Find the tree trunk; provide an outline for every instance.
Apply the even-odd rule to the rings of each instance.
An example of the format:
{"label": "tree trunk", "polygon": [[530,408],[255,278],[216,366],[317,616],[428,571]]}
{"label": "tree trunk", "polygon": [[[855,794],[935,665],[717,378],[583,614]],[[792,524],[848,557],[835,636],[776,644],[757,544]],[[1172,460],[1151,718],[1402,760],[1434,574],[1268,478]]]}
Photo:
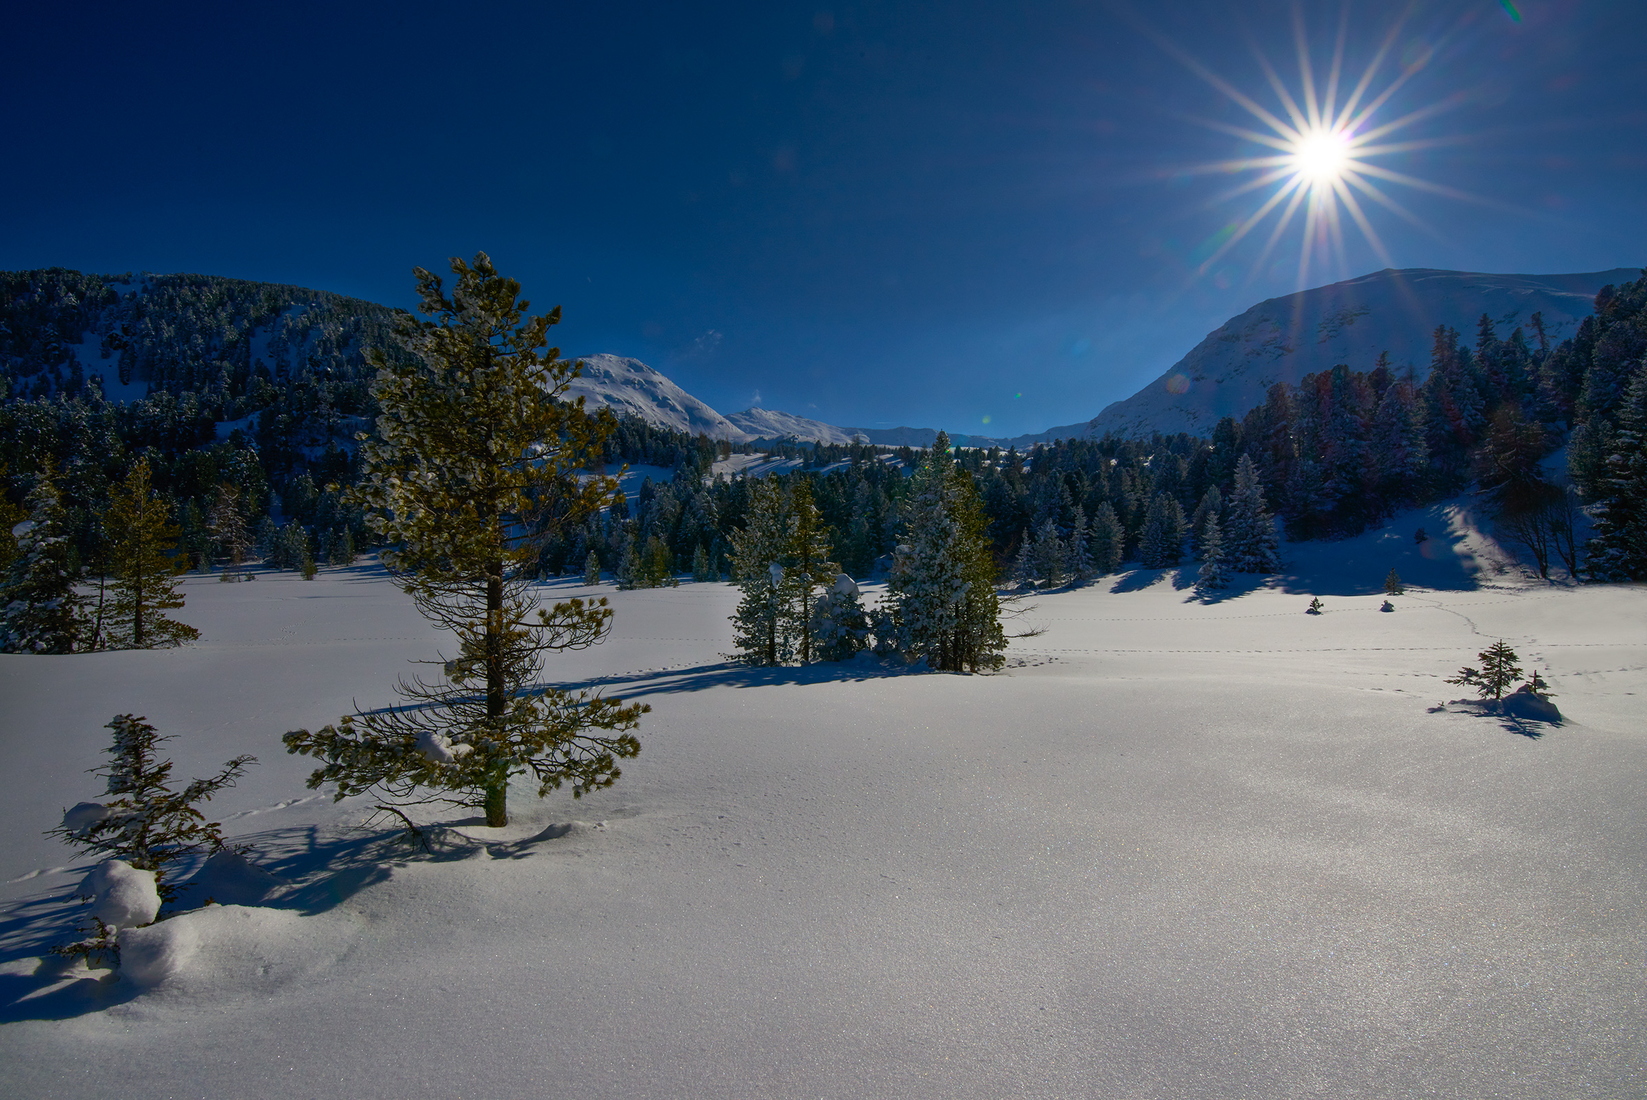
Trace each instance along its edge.
{"label": "tree trunk", "polygon": [[[487,681],[486,698],[486,716],[491,736],[501,739],[507,735],[503,727],[507,706],[507,688],[504,663],[502,561],[494,561],[487,565],[487,603],[484,642]],[[486,824],[491,827],[502,827],[508,824],[507,805],[508,765],[505,759],[499,770],[489,773],[484,787]]]}

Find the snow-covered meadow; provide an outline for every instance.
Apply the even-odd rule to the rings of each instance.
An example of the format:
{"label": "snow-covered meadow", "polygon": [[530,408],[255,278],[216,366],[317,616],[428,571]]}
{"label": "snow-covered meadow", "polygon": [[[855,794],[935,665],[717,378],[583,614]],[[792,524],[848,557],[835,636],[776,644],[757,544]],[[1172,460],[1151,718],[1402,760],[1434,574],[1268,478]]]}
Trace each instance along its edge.
{"label": "snow-covered meadow", "polygon": [[[650,702],[641,753],[614,788],[579,801],[515,791],[507,830],[454,820],[420,852],[358,799],[336,804],[303,786],[312,762],[284,754],[280,734],[391,701],[394,680],[436,654],[441,640],[374,566],[229,584],[189,577],[184,619],[204,632],[199,645],[166,651],[0,657],[1,854],[0,1092],[15,1097],[883,1097],[1617,1097],[1647,1094],[1647,837],[1641,792],[1647,787],[1647,592],[1638,587],[1559,588],[1495,569],[1491,548],[1439,510],[1345,543],[1288,547],[1292,573],[1202,605],[1173,571],[1124,574],[1079,591],[1037,596],[1003,673],[974,677],[904,673],[874,662],[763,671],[725,664],[735,589],[712,584],[609,594],[618,612],[609,642],[551,664],[552,676]],[[187,779],[247,751],[262,763],[208,807],[278,881],[224,875],[212,888],[230,904],[172,918],[151,930],[145,982],[37,972],[37,957],[70,934],[84,861],[42,833],[73,803],[92,797],[112,715],[146,714]],[[1565,724],[1521,724],[1437,705],[1462,693],[1442,680],[1501,637],[1552,682]],[[1388,566],[1419,585],[1379,612]],[[1419,521],[1439,536],[1420,547],[1409,536]],[[547,598],[588,591],[557,582]]]}

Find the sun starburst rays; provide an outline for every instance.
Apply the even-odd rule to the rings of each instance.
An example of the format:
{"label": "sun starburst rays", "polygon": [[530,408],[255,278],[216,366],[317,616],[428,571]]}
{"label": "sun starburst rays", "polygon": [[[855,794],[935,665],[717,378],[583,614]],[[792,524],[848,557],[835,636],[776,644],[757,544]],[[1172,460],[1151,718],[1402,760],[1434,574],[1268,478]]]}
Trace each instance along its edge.
{"label": "sun starburst rays", "polygon": [[1316,66],[1302,17],[1295,9],[1293,31],[1298,79],[1290,84],[1255,44],[1252,50],[1274,105],[1259,101],[1174,44],[1157,37],[1157,41],[1182,64],[1251,117],[1247,124],[1207,119],[1189,120],[1260,148],[1255,154],[1188,168],[1190,174],[1252,175],[1210,197],[1208,207],[1219,207],[1257,192],[1269,191],[1257,208],[1223,228],[1214,239],[1216,244],[1194,269],[1197,278],[1207,275],[1235,248],[1271,219],[1275,219],[1252,272],[1255,277],[1297,221],[1302,219],[1297,281],[1306,286],[1313,264],[1335,260],[1345,268],[1348,254],[1345,225],[1348,221],[1383,263],[1394,264],[1370,214],[1381,208],[1431,233],[1435,232],[1389,193],[1391,185],[1462,199],[1470,195],[1372,161],[1453,143],[1449,138],[1402,137],[1401,132],[1459,104],[1456,97],[1429,103],[1387,120],[1376,117],[1427,62],[1427,52],[1393,67],[1390,61],[1402,27],[1398,20],[1384,36],[1364,68],[1352,81],[1346,68],[1347,6],[1325,65]]}

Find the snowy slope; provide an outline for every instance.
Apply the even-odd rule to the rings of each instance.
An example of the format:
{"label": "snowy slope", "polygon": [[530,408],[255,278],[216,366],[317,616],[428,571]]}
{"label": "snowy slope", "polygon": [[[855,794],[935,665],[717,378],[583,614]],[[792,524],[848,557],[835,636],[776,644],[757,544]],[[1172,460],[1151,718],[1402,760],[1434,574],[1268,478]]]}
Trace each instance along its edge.
{"label": "snowy slope", "polygon": [[[618,592],[612,639],[553,664],[549,676],[650,702],[641,753],[615,787],[577,801],[516,788],[507,830],[451,819],[424,854],[364,820],[366,800],[333,803],[302,786],[309,763],[281,752],[279,734],[394,700],[389,687],[440,640],[373,567],[228,585],[190,575],[183,618],[204,630],[201,644],[170,651],[0,658],[0,880],[0,1094],[33,1100],[201,1096],[944,1097],[1492,1097],[1519,1099],[1640,1096],[1647,1044],[1643,786],[1647,778],[1640,700],[1647,692],[1647,589],[1621,585],[1565,590],[1491,572],[1449,532],[1429,551],[1454,558],[1384,615],[1377,591],[1327,589],[1325,615],[1302,614],[1311,576],[1332,574],[1331,544],[1315,544],[1289,580],[1203,606],[1166,570],[1039,597],[1005,675],[903,675],[874,663],[760,671],[724,663],[737,591],[721,583]],[[40,832],[95,789],[109,716],[130,710],[160,725],[184,779],[247,751],[263,763],[207,807],[281,879],[261,904],[205,910],[157,926],[178,950],[173,974],[154,986],[39,970],[38,956],[73,924],[73,854]],[[1442,679],[1501,637],[1552,681],[1568,724],[1517,728],[1436,703],[1461,694]],[[1388,559],[1372,535],[1351,572],[1381,578]],[[560,599],[589,590],[557,581],[544,594]]]}
{"label": "snowy slope", "polygon": [[711,438],[742,442],[751,437],[707,404],[688,393],[667,377],[638,360],[605,353],[582,357],[583,373],[571,383],[567,394],[568,398],[585,397],[588,407],[610,407],[616,414],[636,416],[653,425],[691,434],[706,434]]}
{"label": "snowy slope", "polygon": [[834,444],[855,443],[859,437],[855,431],[772,409],[753,407],[740,412],[729,414],[726,419],[754,439],[773,440],[793,439]]}
{"label": "snowy slope", "polygon": [[1090,422],[1050,429],[1044,438],[1185,431],[1206,436],[1223,415],[1238,417],[1262,402],[1269,386],[1279,381],[1293,382],[1341,363],[1367,371],[1385,350],[1397,368],[1412,367],[1420,377],[1428,373],[1433,328],[1442,323],[1458,330],[1464,343],[1474,344],[1478,319],[1484,312],[1494,320],[1502,337],[1540,311],[1552,343],[1571,335],[1580,319],[1592,312],[1594,294],[1603,286],[1633,280],[1641,274],[1635,268],[1569,275],[1501,275],[1420,269],[1388,270],[1262,302],[1215,330],[1156,381],[1128,399],[1111,404]]}

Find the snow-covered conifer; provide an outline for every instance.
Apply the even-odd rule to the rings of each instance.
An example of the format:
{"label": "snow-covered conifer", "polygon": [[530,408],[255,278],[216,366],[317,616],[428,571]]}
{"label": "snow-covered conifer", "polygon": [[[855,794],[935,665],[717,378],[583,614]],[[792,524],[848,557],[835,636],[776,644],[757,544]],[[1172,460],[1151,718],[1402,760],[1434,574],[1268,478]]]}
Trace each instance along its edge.
{"label": "snow-covered conifer", "polygon": [[1384,583],[1384,590],[1387,595],[1404,595],[1405,587],[1396,569],[1392,567],[1386,577]]}
{"label": "snow-covered conifer", "polygon": [[1088,521],[1083,507],[1077,503],[1073,510],[1072,530],[1065,546],[1065,561],[1073,584],[1082,585],[1092,580],[1096,574],[1090,545]]}
{"label": "snow-covered conifer", "polygon": [[15,525],[12,532],[17,542],[17,551],[0,592],[0,649],[9,652],[61,654],[74,651],[84,629],[84,598],[76,592],[64,512],[51,469],[44,470],[27,500],[29,518]]}
{"label": "snow-covered conifer", "polygon": [[1628,386],[1618,410],[1618,428],[1594,502],[1596,534],[1587,547],[1586,573],[1598,581],[1647,581],[1647,359],[1642,360]]}
{"label": "snow-covered conifer", "polygon": [[955,465],[946,433],[941,432],[913,475],[903,514],[904,534],[894,556],[886,600],[893,645],[909,659],[926,661],[934,669],[963,672],[999,666],[1005,646],[994,569],[981,506],[970,475]]}
{"label": "snow-covered conifer", "polygon": [[1140,540],[1140,562],[1146,568],[1163,568],[1178,565],[1182,556],[1184,525],[1182,509],[1176,500],[1164,493],[1157,492],[1151,500]]}
{"label": "snow-covered conifer", "polygon": [[180,888],[166,879],[174,861],[203,849],[214,850],[222,846],[221,824],[206,819],[197,804],[209,801],[218,791],[233,786],[254,758],[246,754],[228,761],[219,773],[209,779],[196,779],[180,790],[174,789],[170,777],[173,763],[158,756],[157,746],[173,738],[162,736],[142,717],[126,714],[116,716],[106,727],[114,732],[107,765],[92,772],[106,779],[103,803],[82,803],[67,811],[61,824],[48,833],[79,849],[110,856],[138,869],[153,872],[161,901],[173,900]]}
{"label": "snow-covered conifer", "polygon": [[1221,513],[1221,531],[1230,570],[1238,572],[1273,573],[1280,569],[1278,542],[1273,516],[1268,510],[1256,468],[1250,456],[1243,453],[1237,465],[1234,489],[1227,505]]}
{"label": "snow-covered conifer", "polygon": [[814,653],[818,661],[846,661],[868,647],[870,631],[869,618],[862,604],[858,586],[846,573],[839,573],[831,586],[818,600],[813,618]]}
{"label": "snow-covered conifer", "polygon": [[[606,636],[611,614],[604,601],[575,599],[538,610],[527,573],[536,563],[542,543],[599,512],[617,493],[616,477],[578,474],[594,466],[614,422],[563,399],[579,368],[545,345],[560,310],[533,317],[514,280],[502,277],[483,252],[470,265],[454,258],[451,293],[430,271],[416,269],[421,312],[437,320],[404,318],[396,335],[405,354],[374,353],[379,439],[363,443],[364,476],[351,498],[364,507],[368,523],[387,545],[384,561],[427,619],[457,635],[458,655],[445,663],[445,682],[401,684],[411,706],[345,717],[338,725],[286,734],[287,751],[316,756],[324,765],[309,777],[311,788],[334,783],[338,798],[370,790],[397,802],[438,802],[483,808],[489,826],[506,825],[510,777],[530,773],[541,796],[569,782],[575,796],[609,785],[621,775],[616,761],[640,752],[631,732],[647,707],[593,694],[538,686],[545,653],[593,646]],[[422,750],[437,737],[469,751],[438,760]]]}
{"label": "snow-covered conifer", "polygon": [[1203,596],[1227,588],[1228,578],[1222,537],[1216,512],[1204,518],[1201,542],[1202,560],[1195,585],[1196,592]]}
{"label": "snow-covered conifer", "polygon": [[1051,587],[1058,587],[1066,582],[1066,548],[1054,520],[1048,516],[1037,528],[1031,546],[1029,564],[1032,576]]}
{"label": "snow-covered conifer", "polygon": [[218,553],[224,557],[232,570],[243,565],[253,545],[253,539],[238,502],[238,490],[226,483],[219,485],[208,519],[208,529]]}
{"label": "snow-covered conifer", "polygon": [[1092,522],[1089,546],[1095,572],[1099,575],[1111,574],[1121,565],[1125,536],[1125,532],[1112,505],[1107,500],[1100,503],[1095,511]]}
{"label": "snow-covered conifer", "polygon": [[793,525],[788,496],[780,480],[772,477],[750,481],[746,526],[731,531],[733,579],[743,595],[732,618],[736,650],[741,659],[756,665],[779,665],[793,658],[793,631],[782,586],[783,572],[781,562],[789,545]]}

